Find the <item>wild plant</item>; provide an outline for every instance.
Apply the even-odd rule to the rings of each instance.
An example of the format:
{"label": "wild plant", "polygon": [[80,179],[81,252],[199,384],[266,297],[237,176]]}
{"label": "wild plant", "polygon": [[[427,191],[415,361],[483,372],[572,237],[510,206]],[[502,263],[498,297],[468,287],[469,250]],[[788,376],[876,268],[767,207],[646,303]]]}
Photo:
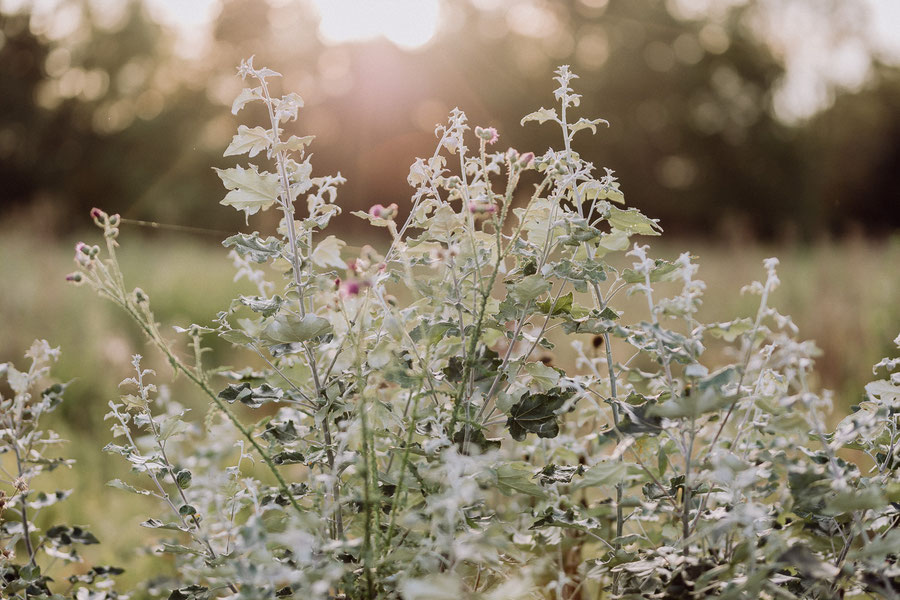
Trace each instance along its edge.
{"label": "wild plant", "polygon": [[71,496],[72,490],[38,491],[35,480],[41,478],[43,488],[50,477],[40,477],[62,467],[71,467],[75,461],[57,456],[57,449],[64,441],[55,432],[41,428],[41,418],[54,411],[62,402],[66,384],[48,382],[51,365],[59,357],[59,349],[51,347],[46,340],[37,340],[24,355],[32,362],[27,370],[19,370],[11,363],[0,364],[0,381],[5,380],[7,390],[0,388],[0,598],[17,600],[63,598],[50,590],[54,580],[51,576],[72,573],[59,582],[57,591],[81,600],[101,600],[118,598],[111,577],[122,573],[123,569],[111,566],[86,567],[78,550],[80,546],[98,544],[98,539],[83,526],[63,524],[44,525],[42,511]]}
{"label": "wild plant", "polygon": [[[224,155],[247,155],[258,163],[216,170],[228,192],[221,203],[253,216],[269,209],[281,213],[276,234],[239,233],[224,240],[239,275],[252,281],[259,294],[239,296],[209,323],[182,328],[184,348],[163,335],[143,290],[127,288],[116,258],[120,218],[96,209],[91,214],[104,233],[107,251],[79,244],[72,280],[88,284],[132,316],[176,371],[191,380],[214,407],[203,423],[189,420],[179,403],[158,395],[135,357],[134,391],[111,405],[114,434],[125,441],[108,446],[145,475],[143,488],[119,482],[116,486],[159,498],[166,514],[143,525],[172,534],[161,548],[177,556],[180,571],[169,598],[382,598],[425,599],[759,597],[831,598],[846,594],[894,597],[900,592],[900,502],[897,358],[881,362],[892,378],[870,384],[858,409],[830,431],[826,418],[833,399],[814,387],[813,343],[799,341],[793,322],[770,305],[778,282],[776,258],[765,261],[765,277],[743,290],[760,298],[756,315],[707,324],[698,316],[705,286],[689,253],[666,262],[631,238],[660,235],[660,223],[626,206],[613,171],[599,173],[572,148],[577,135],[608,125],[603,120],[571,117],[580,101],[568,66],[556,70],[558,108],[542,108],[521,120],[558,128],[561,146],[541,154],[498,149],[495,128],[471,126],[458,108],[436,130],[437,148],[410,167],[411,203],[402,210],[395,204],[353,213],[391,237],[386,247],[352,247],[330,231],[342,176],[312,176],[310,137],[287,133],[304,102],[298,94],[272,95],[273,70],[255,67],[251,58],[238,72],[249,83],[232,105],[235,115],[251,102],[265,109],[263,125],[241,125]],[[239,370],[204,364],[205,339],[215,335],[245,352],[248,367]],[[633,317],[614,304],[626,294],[642,298],[647,309]],[[559,342],[573,346],[574,365],[548,361]],[[249,424],[239,417],[238,404],[264,416]]]}

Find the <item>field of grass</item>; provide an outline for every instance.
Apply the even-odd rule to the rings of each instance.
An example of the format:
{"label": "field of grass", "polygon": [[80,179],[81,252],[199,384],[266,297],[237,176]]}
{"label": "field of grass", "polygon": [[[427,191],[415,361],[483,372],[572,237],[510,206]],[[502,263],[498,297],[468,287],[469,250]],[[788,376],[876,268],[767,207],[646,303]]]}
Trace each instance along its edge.
{"label": "field of grass", "polygon": [[[131,564],[136,540],[146,533],[137,524],[153,511],[128,494],[103,486],[108,479],[128,477],[124,462],[100,452],[110,438],[103,416],[109,400],[118,396],[117,383],[131,374],[130,357],[136,353],[147,354],[147,365],[158,370],[158,383],[171,383],[173,395],[202,414],[205,407],[191,388],[172,380],[171,372],[128,320],[86,288],[74,288],[63,280],[73,268],[72,258],[75,239],[60,241],[8,229],[0,232],[0,281],[5,282],[0,297],[0,362],[13,361],[22,365],[22,355],[34,338],[44,338],[63,350],[56,374],[60,380],[72,380],[63,408],[49,424],[71,442],[63,452],[79,462],[80,468],[67,472],[54,472],[44,484],[55,489],[75,488],[75,500],[52,507],[55,521],[88,525],[103,542],[95,556],[103,564]],[[900,239],[875,242],[860,241],[797,247],[715,246],[693,240],[661,241],[653,246],[656,257],[672,258],[689,249],[701,265],[699,275],[708,285],[701,318],[708,320],[725,320],[754,314],[756,298],[739,295],[740,287],[763,276],[762,258],[779,256],[782,285],[771,300],[782,314],[792,314],[803,338],[813,339],[824,352],[818,362],[821,386],[835,390],[838,411],[859,400],[863,384],[871,378],[871,365],[891,350],[891,341],[900,331]],[[232,283],[233,270],[217,240],[170,234],[142,238],[130,231],[123,235],[122,262],[130,286],[140,286],[150,295],[157,318],[169,332],[172,325],[206,324],[217,311],[226,308],[237,287],[244,293],[254,292],[246,282]],[[643,318],[641,298],[621,298],[627,318]],[[211,360],[221,363],[230,360],[228,348],[218,345]],[[122,578],[126,583],[146,577],[139,569]],[[560,344],[556,362],[563,363],[571,353]]]}

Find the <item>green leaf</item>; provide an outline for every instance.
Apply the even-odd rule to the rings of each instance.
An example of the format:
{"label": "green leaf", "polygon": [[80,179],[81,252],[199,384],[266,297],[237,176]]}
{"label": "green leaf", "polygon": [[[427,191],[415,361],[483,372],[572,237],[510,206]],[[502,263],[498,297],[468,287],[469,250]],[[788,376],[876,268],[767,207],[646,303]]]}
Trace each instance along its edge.
{"label": "green leaf", "polygon": [[140,526],[147,528],[172,530],[181,531],[186,531],[190,530],[176,523],[165,523],[157,519],[152,518],[140,523]]}
{"label": "green leaf", "polygon": [[584,468],[582,465],[572,466],[564,466],[552,464],[548,464],[536,475],[542,485],[550,485],[554,483],[560,483],[567,484],[571,482],[572,478],[576,475],[580,475],[584,473]]}
{"label": "green leaf", "polygon": [[595,531],[602,528],[600,521],[593,517],[588,517],[578,518],[582,515],[577,515],[574,507],[564,510],[551,506],[546,509],[529,529],[534,530],[546,527],[553,526],[579,530],[582,531]]}
{"label": "green leaf", "polygon": [[42,491],[37,493],[27,504],[28,507],[35,510],[53,505],[65,499],[71,495],[72,490],[67,490],[63,491],[58,491],[48,494]]}
{"label": "green leaf", "polygon": [[74,544],[90,545],[91,544],[99,544],[99,540],[94,535],[80,527],[76,526],[67,526],[63,525],[53,527],[47,530],[46,537],[51,540],[58,546],[68,546]]}
{"label": "green leaf", "polygon": [[498,450],[501,446],[501,440],[487,439],[481,429],[476,429],[467,424],[453,435],[453,441],[457,446],[461,454],[471,454],[471,450],[473,446],[478,448],[481,453],[493,450]]}
{"label": "green leaf", "polygon": [[582,201],[605,200],[610,200],[621,204],[624,203],[624,195],[619,188],[619,182],[613,182],[606,184],[596,180],[592,180],[579,184],[578,189],[578,195]]}
{"label": "green leaf", "polygon": [[230,156],[243,154],[247,153],[250,158],[254,157],[260,152],[266,149],[270,143],[270,131],[262,127],[258,126],[251,129],[245,125],[238,126],[238,133],[234,135],[232,141],[224,152],[223,156]]}
{"label": "green leaf", "polygon": [[266,327],[265,334],[272,340],[283,343],[291,343],[304,342],[329,332],[332,326],[327,320],[312,313],[308,313],[301,318],[291,314],[282,314]]}
{"label": "green leaf", "polygon": [[572,291],[556,299],[549,298],[541,302],[535,303],[541,313],[556,316],[563,314],[571,314],[574,300]]}
{"label": "green leaf", "polygon": [[548,120],[553,120],[558,121],[558,117],[555,109],[549,109],[541,107],[542,108],[523,117],[520,122],[520,125],[524,126],[526,122],[533,121],[537,121],[542,124]]}
{"label": "green leaf", "polygon": [[176,544],[163,543],[161,552],[165,553],[178,554],[188,554],[200,556],[204,554],[199,551],[182,545]]}
{"label": "green leaf", "polygon": [[208,588],[198,585],[190,585],[185,587],[179,588],[172,591],[167,600],[209,600],[209,593]]}
{"label": "green leaf", "polygon": [[284,451],[274,455],[272,458],[273,462],[278,465],[301,464],[305,462],[304,455],[298,451]]}
{"label": "green leaf", "polygon": [[232,206],[237,210],[245,212],[246,218],[262,210],[266,210],[278,200],[279,190],[279,180],[275,174],[264,172],[260,173],[255,165],[250,165],[250,169],[245,169],[240,166],[228,169],[222,169],[214,168],[226,188],[230,191],[220,203],[227,206]]}
{"label": "green leaf", "polygon": [[163,419],[159,426],[159,441],[165,441],[175,436],[190,432],[190,426],[186,422],[182,420],[183,413],[168,416]]}
{"label": "green leaf", "polygon": [[553,438],[559,434],[559,426],[555,413],[573,396],[571,392],[560,393],[558,390],[557,393],[525,394],[521,400],[512,406],[506,425],[509,429],[511,436],[517,441],[524,441],[528,433],[533,433],[542,438]]}
{"label": "green leaf", "polygon": [[639,211],[633,208],[624,210],[610,205],[607,220],[612,227],[632,234],[647,235],[660,235],[662,229],[659,225],[657,219],[651,219],[645,216]]}
{"label": "green leaf", "polygon": [[531,376],[533,381],[545,392],[550,390],[558,384],[560,376],[559,371],[540,362],[535,362],[525,364],[524,370]]}
{"label": "green leaf", "polygon": [[823,514],[830,515],[839,515],[862,510],[875,509],[880,509],[887,506],[887,499],[881,490],[874,485],[858,490],[845,490],[837,492],[827,503]]}
{"label": "green leaf", "polygon": [[192,482],[192,473],[186,469],[182,469],[176,473],[175,479],[177,484],[180,488],[185,489],[189,488]]}
{"label": "green leaf", "polygon": [[589,468],[584,474],[582,479],[571,486],[571,491],[575,491],[579,489],[604,485],[614,485],[622,481],[626,473],[627,468],[624,462],[619,460],[613,461],[602,461]]}
{"label": "green leaf", "polygon": [[673,419],[695,417],[709,412],[713,412],[729,406],[736,401],[736,397],[732,395],[726,395],[722,388],[736,379],[737,370],[733,367],[726,367],[699,381],[695,390],[651,407],[647,411],[647,415]]}
{"label": "green leaf", "polygon": [[265,263],[270,259],[280,256],[283,245],[282,241],[271,236],[264,240],[260,240],[258,231],[251,234],[237,234],[226,238],[223,242],[223,246],[228,247],[234,247],[240,256],[247,257],[251,260],[258,263]]}
{"label": "green leaf", "polygon": [[279,401],[283,398],[284,392],[279,388],[272,388],[267,383],[253,389],[250,384],[245,382],[238,385],[230,384],[218,394],[218,398],[230,403],[238,401],[254,409],[259,407],[268,402],[275,402]]}
{"label": "green leaf", "polygon": [[530,301],[547,292],[550,288],[550,283],[540,275],[535,274],[530,276],[525,277],[515,284],[509,290],[509,294],[513,299],[521,304],[525,304]]}
{"label": "green leaf", "polygon": [[717,323],[709,325],[705,328],[705,332],[717,338],[723,339],[727,342],[734,342],[740,335],[752,331],[754,323],[752,319],[748,318],[741,318],[733,321]]}
{"label": "green leaf", "polygon": [[540,498],[544,497],[546,493],[542,487],[533,480],[534,474],[531,465],[524,462],[516,461],[501,464],[494,467],[493,471],[496,477],[497,485],[497,489],[505,495],[513,496],[519,493]]}
{"label": "green leaf", "polygon": [[253,342],[253,338],[252,338],[242,331],[238,330],[230,330],[219,333],[219,337],[231,343],[239,345],[246,345]]}
{"label": "green leaf", "polygon": [[124,482],[119,479],[115,479],[110,481],[106,484],[107,486],[122,490],[141,495],[151,495],[151,491],[136,488]]}
{"label": "green leaf", "polygon": [[274,423],[270,423],[261,436],[271,441],[276,441],[284,443],[296,440],[299,436],[295,426],[293,420],[288,420],[284,422]]}
{"label": "green leaf", "polygon": [[[654,259],[654,265],[650,270],[650,282],[668,281],[672,278],[668,276],[677,272],[679,268],[678,264],[660,259]],[[645,283],[645,275],[629,268],[622,271],[622,279],[627,283]]]}

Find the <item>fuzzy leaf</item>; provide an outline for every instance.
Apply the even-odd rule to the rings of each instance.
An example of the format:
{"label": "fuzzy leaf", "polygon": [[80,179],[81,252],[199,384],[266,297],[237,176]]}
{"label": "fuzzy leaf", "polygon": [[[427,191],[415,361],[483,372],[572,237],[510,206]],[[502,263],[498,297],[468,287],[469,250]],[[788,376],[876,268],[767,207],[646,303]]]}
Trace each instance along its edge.
{"label": "fuzzy leaf", "polygon": [[541,107],[542,108],[523,117],[520,122],[520,125],[524,126],[526,122],[533,121],[537,121],[542,124],[548,120],[559,120],[555,109],[549,109]]}
{"label": "fuzzy leaf", "polygon": [[283,299],[277,295],[269,299],[258,296],[246,297],[248,296],[239,296],[240,303],[248,307],[253,311],[261,314],[265,317],[269,317],[277,313],[283,303]]}
{"label": "fuzzy leaf", "polygon": [[571,492],[586,487],[594,487],[602,485],[613,485],[619,483],[623,478],[626,472],[626,466],[624,462],[618,460],[614,461],[603,461],[596,464],[584,472],[583,478],[571,486]]}
{"label": "fuzzy leaf", "polygon": [[264,240],[260,239],[258,231],[251,234],[245,234],[241,233],[226,238],[223,242],[223,246],[228,247],[234,247],[240,256],[247,257],[251,260],[258,263],[265,263],[270,259],[280,256],[283,245],[282,241],[274,237],[269,237]]}
{"label": "fuzzy leaf", "polygon": [[260,86],[255,88],[244,88],[234,101],[232,107],[232,114],[236,115],[248,102],[259,100],[263,100]]}
{"label": "fuzzy leaf", "polygon": [[606,125],[608,128],[609,124],[607,120],[601,119],[587,119],[582,117],[575,123],[569,125],[570,134],[573,135],[577,132],[584,129],[590,129],[593,134],[596,134],[596,125],[601,124]]}
{"label": "fuzzy leaf", "polygon": [[300,137],[293,135],[286,141],[279,143],[275,146],[275,151],[295,151],[302,150],[307,146],[315,139],[315,135],[309,135]]}
{"label": "fuzzy leaf", "polygon": [[346,244],[344,241],[337,238],[333,235],[329,235],[318,243],[312,253],[311,257],[311,261],[318,266],[323,268],[332,267],[342,269],[346,269],[347,265],[340,257],[341,250]]}
{"label": "fuzzy leaf", "polygon": [[259,172],[255,165],[250,165],[250,169],[245,169],[240,166],[227,169],[214,169],[229,192],[220,203],[244,212],[247,217],[270,207],[278,200],[279,190],[279,180],[275,174],[267,172]]}
{"label": "fuzzy leaf", "polygon": [[271,339],[277,342],[286,343],[304,342],[329,332],[331,328],[329,321],[312,313],[308,313],[302,318],[289,314],[282,314],[275,318],[265,329],[265,334]]}
{"label": "fuzzy leaf", "polygon": [[540,485],[533,481],[534,472],[531,466],[526,462],[510,462],[501,464],[493,469],[497,482],[497,489],[505,495],[514,496],[518,493],[540,498],[544,497],[546,493]]}
{"label": "fuzzy leaf", "polygon": [[269,130],[259,126],[255,127],[251,129],[245,125],[238,126],[238,133],[234,135],[232,141],[224,152],[223,156],[230,156],[244,154],[246,153],[251,158],[267,148],[270,142]]}
{"label": "fuzzy leaf", "polygon": [[512,298],[519,303],[524,304],[534,299],[547,292],[550,288],[550,283],[540,275],[535,274],[523,278],[509,289],[509,293]]}
{"label": "fuzzy leaf", "polygon": [[136,488],[118,479],[115,479],[107,482],[107,486],[130,492],[141,495],[151,495],[151,491]]}
{"label": "fuzzy leaf", "polygon": [[625,210],[610,206],[610,211],[607,220],[612,227],[616,229],[626,231],[632,234],[649,235],[660,235],[662,229],[659,225],[657,219],[651,219],[645,216],[639,211],[633,208]]}
{"label": "fuzzy leaf", "polygon": [[740,335],[750,332],[753,328],[753,321],[749,318],[742,318],[732,321],[713,324],[706,327],[705,332],[717,338],[723,339],[727,342],[734,342]]}

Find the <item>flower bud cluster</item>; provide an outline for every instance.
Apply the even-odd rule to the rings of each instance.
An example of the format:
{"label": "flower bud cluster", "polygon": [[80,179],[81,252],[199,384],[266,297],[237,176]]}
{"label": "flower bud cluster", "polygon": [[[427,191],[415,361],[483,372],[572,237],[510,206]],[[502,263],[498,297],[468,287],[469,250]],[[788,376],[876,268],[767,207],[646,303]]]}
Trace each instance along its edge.
{"label": "flower bud cluster", "polygon": [[499,139],[499,135],[496,128],[491,127],[487,128],[483,128],[479,126],[475,126],[475,132],[476,136],[483,140],[488,144],[492,144],[496,143]]}
{"label": "flower bud cluster", "polygon": [[341,298],[348,298],[358,296],[366,287],[371,287],[374,276],[385,269],[387,265],[383,262],[383,258],[371,245],[366,245],[361,248],[359,257],[348,261],[345,279],[339,277],[334,280],[336,290],[340,292]]}
{"label": "flower bud cluster", "polygon": [[521,170],[533,168],[535,161],[535,156],[533,152],[528,152],[521,154],[516,150],[511,147],[505,154],[511,170]]}
{"label": "flower bud cluster", "polygon": [[468,208],[469,212],[476,216],[487,216],[496,213],[497,209],[497,205],[491,202],[475,201],[470,201],[468,204]]}
{"label": "flower bud cluster", "polygon": [[74,259],[77,264],[89,271],[93,262],[99,254],[100,250],[98,245],[89,246],[81,241],[75,244],[75,254]]}
{"label": "flower bud cluster", "polygon": [[104,229],[104,234],[106,238],[113,239],[117,238],[119,231],[118,227],[121,221],[120,215],[116,214],[110,215],[98,208],[95,207],[90,210],[90,215],[96,225]]}

